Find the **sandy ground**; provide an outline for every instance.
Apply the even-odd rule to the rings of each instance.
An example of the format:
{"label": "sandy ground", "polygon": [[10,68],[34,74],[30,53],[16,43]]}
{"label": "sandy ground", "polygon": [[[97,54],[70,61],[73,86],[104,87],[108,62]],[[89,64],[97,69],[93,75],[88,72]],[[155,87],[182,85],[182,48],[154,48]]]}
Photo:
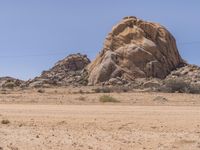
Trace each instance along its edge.
{"label": "sandy ground", "polygon": [[[146,106],[200,106],[200,94],[189,94],[171,93],[167,93],[145,92],[134,92],[132,91],[124,93],[123,92],[107,93],[93,93],[93,87],[83,87],[81,88],[52,88],[42,89],[42,93],[38,92],[38,89],[22,90],[0,91],[0,104],[37,104],[35,105],[42,104],[52,104],[61,105],[65,104],[69,105],[98,105],[103,103],[99,103],[99,98],[103,95],[109,95],[117,99],[121,103],[115,103],[115,105],[123,105]],[[104,104],[105,105],[111,105],[110,104]]]}
{"label": "sandy ground", "polygon": [[2,148],[14,150],[34,150],[57,149],[61,150],[86,149],[111,150],[123,150],[134,149],[138,150],[143,149],[161,149],[172,149],[189,150],[200,149],[200,107],[186,107],[164,106],[106,106],[90,105],[86,106],[70,105],[5,105],[1,104],[0,109],[1,119],[9,119],[10,124],[0,124],[0,143]]}
{"label": "sandy ground", "polygon": [[[42,93],[35,91],[22,91],[0,94],[0,121],[9,119],[10,123],[6,124],[0,123],[0,150],[50,150],[86,150],[90,149],[99,150],[151,150],[196,150],[200,149],[200,95],[180,94],[152,93],[110,93],[108,94],[118,99],[121,103],[113,103],[103,104],[98,101],[100,94],[91,93],[87,94],[73,93],[69,93],[64,89],[54,91],[54,89],[49,89]],[[83,100],[78,98],[81,96],[87,97]]]}

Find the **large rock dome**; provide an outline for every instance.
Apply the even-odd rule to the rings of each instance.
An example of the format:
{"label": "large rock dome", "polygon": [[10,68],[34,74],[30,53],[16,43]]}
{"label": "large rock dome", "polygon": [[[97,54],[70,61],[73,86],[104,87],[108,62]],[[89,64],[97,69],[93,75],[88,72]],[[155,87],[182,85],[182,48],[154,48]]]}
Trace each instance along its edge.
{"label": "large rock dome", "polygon": [[164,79],[170,72],[183,64],[183,61],[179,53],[177,48],[175,39],[169,31],[164,27],[156,23],[149,22],[130,16],[132,17],[126,17],[113,28],[106,38],[103,49],[97,57],[87,68],[89,75],[89,80],[88,78],[90,84],[96,84],[107,81],[113,78],[119,77],[125,80],[133,80],[136,78],[147,78],[151,77]]}

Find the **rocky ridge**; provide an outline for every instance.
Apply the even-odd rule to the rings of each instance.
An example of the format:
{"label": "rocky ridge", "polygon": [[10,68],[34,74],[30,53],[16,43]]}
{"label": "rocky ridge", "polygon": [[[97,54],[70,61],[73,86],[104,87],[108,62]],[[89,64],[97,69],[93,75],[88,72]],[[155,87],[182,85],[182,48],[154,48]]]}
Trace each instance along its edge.
{"label": "rocky ridge", "polygon": [[27,86],[34,87],[40,87],[59,86],[78,85],[87,85],[87,71],[85,71],[85,68],[90,62],[86,55],[83,55],[79,53],[77,54],[72,54],[68,56],[62,60],[58,61],[52,68],[47,71],[43,71],[41,75],[42,76],[37,77],[34,79],[27,82]]}
{"label": "rocky ridge", "polygon": [[0,77],[0,88],[5,89],[5,88],[12,89],[18,87],[22,86],[21,85],[25,83],[26,82],[15,78],[9,77]]}
{"label": "rocky ridge", "polygon": [[117,86],[124,86],[140,88],[158,88],[164,85],[169,80],[175,80],[180,79],[193,85],[200,85],[200,67],[188,64],[181,58],[177,48],[175,39],[169,31],[164,27],[156,23],[144,21],[135,17],[126,17],[116,25],[108,35],[105,40],[104,45],[102,50],[95,60],[91,62],[90,61],[87,56],[79,53],[70,55],[56,63],[51,69],[42,72],[40,76],[33,79],[34,80],[23,81],[9,77],[0,78],[0,88],[29,87],[36,87],[34,88],[57,86],[67,86],[71,85],[76,86],[94,85]]}

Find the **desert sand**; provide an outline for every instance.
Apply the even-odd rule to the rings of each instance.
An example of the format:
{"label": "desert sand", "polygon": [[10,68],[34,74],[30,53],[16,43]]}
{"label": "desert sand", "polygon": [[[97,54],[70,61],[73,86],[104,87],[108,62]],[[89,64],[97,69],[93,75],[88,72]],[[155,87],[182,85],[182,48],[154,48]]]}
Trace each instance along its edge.
{"label": "desert sand", "polygon": [[[77,93],[78,89],[71,90],[60,88],[58,89],[45,89],[44,93],[41,93],[36,90],[14,91],[0,94],[0,121],[7,120],[10,122],[0,124],[0,149],[7,150],[47,150],[51,149],[55,150],[85,150],[89,149],[100,150],[141,150],[145,149],[160,150],[196,150],[200,149],[200,95],[182,94],[176,93],[172,94],[162,93],[135,92],[121,93],[91,93],[87,88],[86,93]],[[102,103],[98,101],[99,96],[108,94],[116,98],[121,102],[117,103]],[[81,96],[86,98],[80,98]]]}

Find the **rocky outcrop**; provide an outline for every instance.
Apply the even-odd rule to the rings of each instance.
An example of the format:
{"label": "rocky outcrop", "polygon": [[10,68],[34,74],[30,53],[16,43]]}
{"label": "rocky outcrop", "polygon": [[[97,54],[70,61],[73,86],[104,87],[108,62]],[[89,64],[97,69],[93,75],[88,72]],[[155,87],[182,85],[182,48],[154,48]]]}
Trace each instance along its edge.
{"label": "rocky outcrop", "polygon": [[68,56],[64,59],[57,62],[54,67],[47,71],[43,71],[41,75],[42,76],[37,77],[34,79],[27,82],[28,86],[33,87],[48,87],[52,85],[57,86],[77,85],[86,85],[87,83],[87,75],[88,75],[84,68],[90,63],[90,61],[87,57],[86,55],[83,55],[79,53],[77,54],[72,54]]}
{"label": "rocky outcrop", "polygon": [[191,84],[196,84],[200,85],[200,67],[195,65],[186,65],[186,66],[179,68],[173,71],[167,76],[165,80],[175,79],[173,80],[179,79],[184,80],[182,81],[187,82]]}
{"label": "rocky outcrop", "polygon": [[148,78],[150,77],[163,79],[173,70],[181,66],[183,66],[184,62],[179,54],[174,37],[170,33],[166,28],[156,23],[147,22],[139,19],[135,17],[125,17],[120,23],[113,27],[112,31],[110,32],[106,38],[103,49],[97,57],[87,68],[89,75],[89,83],[91,85],[109,81],[111,78],[113,82],[115,78],[120,78],[126,81],[132,81],[136,78]]}
{"label": "rocky outcrop", "polygon": [[10,77],[0,77],[0,88],[7,89],[12,89],[18,87],[20,87],[23,83],[24,85],[24,81]]}
{"label": "rocky outcrop", "polygon": [[197,66],[188,64],[183,61],[178,51],[174,37],[171,34],[166,28],[156,23],[144,21],[135,17],[125,17],[122,21],[117,24],[107,36],[102,50],[95,60],[91,64],[86,55],[79,54],[71,54],[64,59],[56,63],[55,66],[47,71],[43,71],[40,76],[26,82],[8,77],[0,78],[0,87],[4,88],[23,87],[40,87],[61,86],[76,85],[74,86],[83,85],[94,85],[98,84],[103,85],[115,85],[132,87],[137,88],[149,88],[160,89],[160,87],[165,86],[168,81],[172,81],[173,82],[179,79],[192,85],[200,85],[200,68]]}

